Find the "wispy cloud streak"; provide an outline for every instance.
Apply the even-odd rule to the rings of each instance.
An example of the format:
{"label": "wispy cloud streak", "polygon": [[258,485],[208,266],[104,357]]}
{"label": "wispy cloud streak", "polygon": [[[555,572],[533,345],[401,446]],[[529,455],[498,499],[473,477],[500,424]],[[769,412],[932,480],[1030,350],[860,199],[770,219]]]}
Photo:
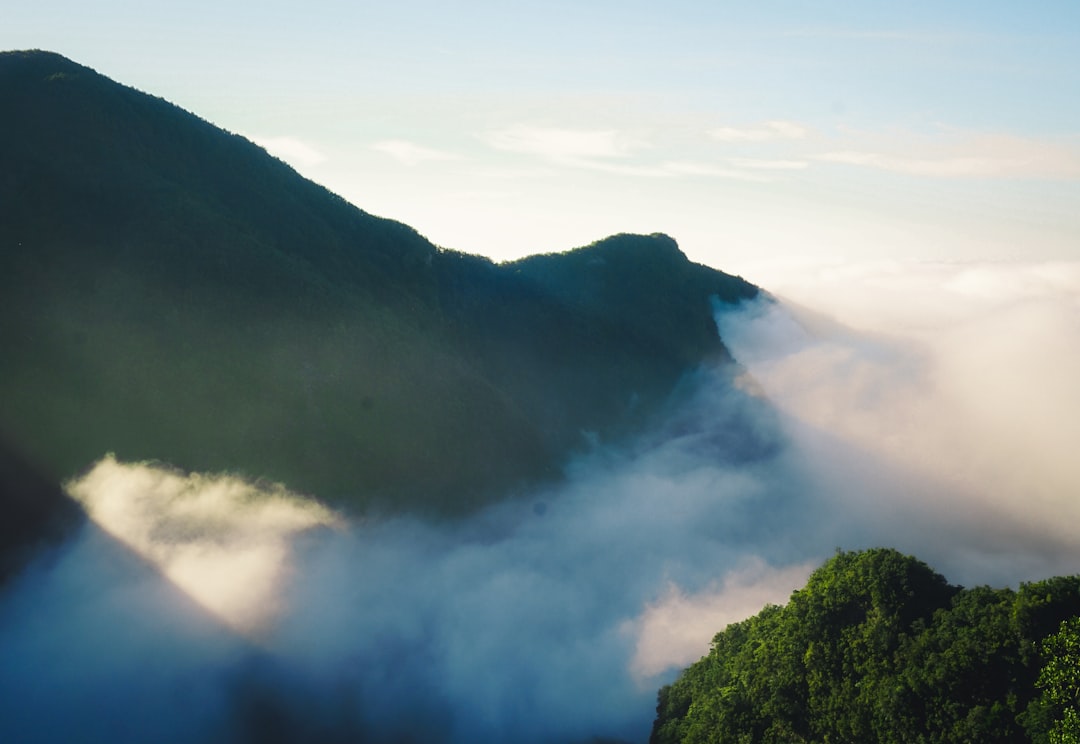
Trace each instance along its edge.
{"label": "wispy cloud streak", "polygon": [[1074,180],[1080,178],[1080,147],[1076,143],[1043,141],[1012,136],[971,134],[967,135],[943,135],[938,142],[908,138],[909,142],[889,143],[879,149],[848,149],[831,151],[815,155],[812,159],[822,162],[864,167],[910,175],[939,178],[1028,179],[1055,179]]}
{"label": "wispy cloud streak", "polygon": [[264,148],[271,154],[280,158],[286,162],[299,167],[308,167],[315,166],[327,161],[327,156],[317,148],[298,138],[287,136],[276,136],[274,137],[252,137],[252,141]]}
{"label": "wispy cloud streak", "polygon": [[807,137],[809,130],[803,125],[788,121],[777,120],[764,122],[757,126],[741,128],[731,127],[720,127],[710,130],[709,135],[716,140],[724,142],[762,142],[778,140],[800,140]]}
{"label": "wispy cloud streak", "polygon": [[394,139],[377,142],[370,147],[374,150],[383,153],[410,167],[430,162],[450,161],[461,160],[462,156],[454,153],[424,146],[405,140]]}

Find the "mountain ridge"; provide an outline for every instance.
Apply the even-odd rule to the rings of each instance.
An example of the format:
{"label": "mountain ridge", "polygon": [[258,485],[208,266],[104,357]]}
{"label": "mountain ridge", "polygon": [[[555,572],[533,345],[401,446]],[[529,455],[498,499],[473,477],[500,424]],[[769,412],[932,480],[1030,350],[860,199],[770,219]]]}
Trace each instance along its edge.
{"label": "mountain ridge", "polygon": [[581,249],[505,263],[439,248],[402,223],[370,215],[307,179],[257,146],[159,98],[136,91],[52,52],[0,53],[0,92],[15,114],[0,121],[0,341],[14,352],[0,362],[0,432],[59,480],[110,451],[131,460],[161,459],[187,470],[229,470],[269,478],[338,503],[459,513],[524,485],[557,476],[561,462],[583,444],[582,431],[613,443],[631,435],[663,410],[681,378],[699,366],[732,361],[712,322],[712,299],[733,302],[758,292],[746,281],[690,262],[668,236],[616,235]]}

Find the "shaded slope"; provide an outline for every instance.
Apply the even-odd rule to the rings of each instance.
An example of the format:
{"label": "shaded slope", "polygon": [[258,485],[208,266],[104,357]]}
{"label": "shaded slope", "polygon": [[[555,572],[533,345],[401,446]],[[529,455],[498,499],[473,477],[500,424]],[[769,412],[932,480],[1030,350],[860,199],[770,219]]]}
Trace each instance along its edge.
{"label": "shaded slope", "polygon": [[57,544],[84,522],[85,518],[81,509],[54,481],[43,475],[7,442],[0,439],[0,514],[4,515],[0,522],[0,587],[19,571],[22,565],[41,548],[49,544]]}
{"label": "shaded slope", "polygon": [[60,545],[43,554],[0,590],[0,709],[0,741],[49,744],[62,741],[102,743],[121,741],[190,742],[266,742],[262,733],[273,714],[251,702],[260,691],[270,664],[265,650],[229,629],[161,574],[158,568],[87,519]]}
{"label": "shaded slope", "polygon": [[441,254],[439,286],[444,305],[468,353],[513,400],[549,446],[560,452],[584,444],[586,437],[615,438],[641,429],[667,400],[678,381],[704,363],[724,363],[732,361],[717,334],[710,304],[712,298],[733,302],[755,295],[756,289],[742,280],[690,262],[669,236],[616,235],[578,249],[496,265],[482,258],[446,252]]}
{"label": "shaded slope", "polygon": [[0,121],[0,344],[11,351],[0,360],[0,429],[61,479],[110,450],[122,459],[160,458],[189,470],[237,470],[345,503],[458,511],[516,484],[550,476],[586,431],[608,438],[624,437],[660,408],[682,375],[704,361],[727,359],[711,325],[710,295],[748,297],[757,290],[741,280],[690,263],[666,236],[622,236],[570,254],[504,265],[436,248],[409,227],[364,213],[299,175],[261,149],[157,98],[126,88],[53,53],[21,52],[0,55],[0,92],[8,113]]}

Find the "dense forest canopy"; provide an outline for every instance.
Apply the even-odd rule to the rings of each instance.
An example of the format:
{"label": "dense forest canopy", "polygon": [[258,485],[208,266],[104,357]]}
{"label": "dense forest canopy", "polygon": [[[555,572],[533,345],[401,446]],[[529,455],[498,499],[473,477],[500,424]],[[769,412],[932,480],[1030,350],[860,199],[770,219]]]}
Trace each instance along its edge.
{"label": "dense forest canopy", "polygon": [[1017,590],[953,586],[922,562],[887,548],[839,553],[818,569],[785,606],[773,606],[716,634],[710,653],[684,671],[676,682],[660,690],[652,744],[747,742],[879,742],[893,744],[975,742],[1077,742],[1077,712],[1080,678],[1080,577],[1059,577],[1021,585]]}

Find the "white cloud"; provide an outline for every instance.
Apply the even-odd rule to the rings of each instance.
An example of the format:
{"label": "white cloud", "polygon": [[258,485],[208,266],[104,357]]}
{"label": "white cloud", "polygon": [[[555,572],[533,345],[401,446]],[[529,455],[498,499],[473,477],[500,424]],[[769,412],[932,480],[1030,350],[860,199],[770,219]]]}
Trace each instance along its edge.
{"label": "white cloud", "polygon": [[817,155],[816,159],[827,162],[870,167],[906,174],[941,177],[974,177],[999,175],[1021,166],[1021,162],[990,157],[964,157],[918,158],[887,155],[882,153],[855,151],[837,151]]}
{"label": "white cloud", "polygon": [[792,592],[802,586],[816,565],[811,563],[775,568],[758,559],[751,559],[747,565],[729,571],[715,587],[696,593],[686,593],[674,584],[669,585],[667,594],[655,603],[651,603],[637,620],[637,642],[630,670],[638,679],[647,680],[673,667],[684,667],[702,657],[712,637],[731,623],[741,621],[756,614],[767,604],[785,604]]}
{"label": "white cloud", "polygon": [[194,599],[237,630],[254,631],[274,614],[275,593],[286,567],[289,538],[296,533],[316,526],[337,524],[334,515],[316,503],[299,498],[278,487],[264,489],[230,476],[185,475],[148,464],[121,464],[109,455],[84,476],[66,486],[69,493],[83,504],[96,524],[151,562]]}
{"label": "white cloud", "polygon": [[764,182],[771,180],[769,176],[761,173],[709,163],[682,161],[666,161],[661,163],[640,165],[596,160],[581,160],[577,161],[567,161],[565,165],[619,175],[654,178],[696,177],[728,179],[741,181]]}
{"label": "white cloud", "polygon": [[899,145],[894,141],[869,149],[849,149],[832,151],[813,156],[819,161],[872,168],[911,175],[947,178],[1030,178],[1073,179],[1080,178],[1080,148],[1075,143],[1043,141],[1005,135],[949,134],[933,139],[902,138]]}
{"label": "white cloud", "polygon": [[734,167],[741,168],[767,170],[801,170],[808,167],[809,163],[804,160],[782,159],[742,158],[730,158],[729,161]]}
{"label": "white cloud", "polygon": [[599,159],[603,160],[627,158],[639,150],[649,147],[648,143],[637,136],[615,129],[603,129],[589,130],[541,127],[525,125],[519,125],[490,132],[482,137],[493,148],[505,151],[538,156],[560,163],[578,164]]}
{"label": "white cloud", "polygon": [[804,139],[808,133],[808,129],[802,125],[794,122],[777,120],[773,121],[767,121],[755,127],[742,128],[724,127],[712,129],[709,133],[711,137],[720,141],[729,142],[759,142],[775,140],[793,140]]}
{"label": "white cloud", "polygon": [[760,173],[749,172],[738,167],[727,167],[706,163],[678,161],[665,162],[660,169],[663,175],[672,176],[692,176],[713,177],[745,181],[764,182],[770,180],[768,176]]}
{"label": "white cloud", "polygon": [[812,38],[877,41],[893,41],[932,44],[955,44],[962,40],[964,36],[953,33],[907,30],[885,30],[842,28],[830,28],[819,27],[790,30],[782,32],[781,36],[791,38]]}
{"label": "white cloud", "polygon": [[408,166],[415,166],[426,162],[449,161],[462,159],[458,154],[426,147],[409,141],[396,139],[380,141],[372,145],[372,149],[390,156]]}
{"label": "white cloud", "polygon": [[[775,274],[767,284],[811,312],[773,308],[753,318],[720,320],[725,340],[767,395],[795,424],[793,431],[808,450],[825,433],[864,461],[847,463],[817,456],[823,479],[834,483],[834,492],[851,491],[854,497],[846,510],[850,520],[894,520],[884,544],[903,542],[952,578],[1011,581],[1080,570],[1076,525],[1079,521],[1080,461],[1072,454],[1080,433],[1080,273],[1079,263],[906,264],[895,261],[869,265],[802,266],[786,276]],[[884,475],[868,476],[870,469],[896,472],[897,489]]]}
{"label": "white cloud", "polygon": [[327,157],[321,151],[297,138],[285,136],[277,137],[251,137],[252,141],[265,149],[273,155],[295,166],[302,167],[308,167],[318,165],[326,161]]}
{"label": "white cloud", "polygon": [[758,182],[770,180],[766,175],[752,171],[771,169],[776,170],[800,167],[798,163],[791,161],[756,161],[748,159],[742,162],[728,161],[724,164],[698,161],[676,160],[645,162],[634,158],[642,151],[652,149],[652,144],[641,137],[617,129],[583,130],[537,127],[521,125],[488,133],[484,138],[490,146],[499,150],[535,156],[559,166],[590,170],[624,176],[653,178],[706,177]]}

